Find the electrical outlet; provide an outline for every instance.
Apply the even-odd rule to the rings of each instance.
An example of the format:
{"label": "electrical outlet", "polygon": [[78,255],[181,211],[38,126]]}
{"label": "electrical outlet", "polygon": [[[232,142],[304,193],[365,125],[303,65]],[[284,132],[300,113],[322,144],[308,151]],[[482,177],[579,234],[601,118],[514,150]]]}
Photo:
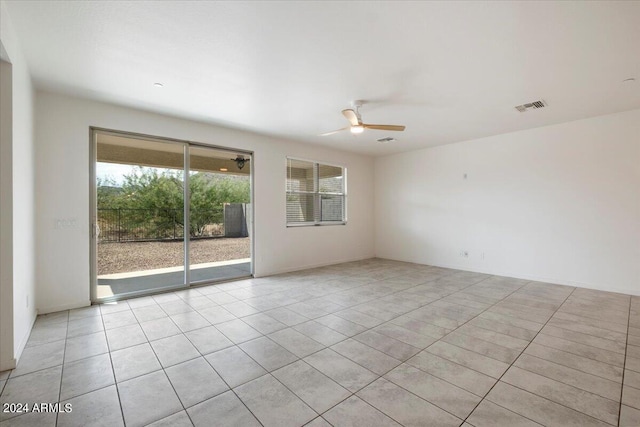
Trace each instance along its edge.
{"label": "electrical outlet", "polygon": [[485,254],[483,251],[480,256],[480,259],[483,260],[485,259]]}
{"label": "electrical outlet", "polygon": [[57,218],[54,223],[54,227],[55,229],[59,229],[76,228],[77,226],[77,219],[75,218]]}

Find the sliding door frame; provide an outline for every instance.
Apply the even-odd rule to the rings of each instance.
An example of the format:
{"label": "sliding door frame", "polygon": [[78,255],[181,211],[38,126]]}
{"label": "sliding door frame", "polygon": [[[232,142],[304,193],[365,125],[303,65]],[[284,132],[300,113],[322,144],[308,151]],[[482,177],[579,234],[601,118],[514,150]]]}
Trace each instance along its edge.
{"label": "sliding door frame", "polygon": [[[102,303],[173,291],[243,279],[254,276],[255,268],[255,221],[254,184],[255,168],[254,155],[252,151],[178,139],[90,126],[89,131],[89,178],[90,182],[89,191],[89,211],[90,219],[89,223],[90,259],[90,298],[92,303]],[[183,241],[184,284],[163,288],[159,290],[145,290],[99,299],[97,297],[97,255],[97,195],[96,178],[97,156],[97,138],[99,134],[105,134],[128,138],[183,145],[183,167],[184,176],[183,181],[184,236]],[[190,235],[188,231],[190,227],[190,147],[195,147],[216,149],[250,156],[251,161],[250,178],[250,201],[251,205],[250,222],[250,252],[251,266],[250,275],[230,279],[208,280],[191,283],[190,266]]]}

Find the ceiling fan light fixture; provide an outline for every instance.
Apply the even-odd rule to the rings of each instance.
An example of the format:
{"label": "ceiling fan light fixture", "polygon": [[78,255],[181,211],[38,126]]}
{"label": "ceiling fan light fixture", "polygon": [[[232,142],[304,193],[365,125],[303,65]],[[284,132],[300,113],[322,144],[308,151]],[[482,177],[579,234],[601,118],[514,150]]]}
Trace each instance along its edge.
{"label": "ceiling fan light fixture", "polygon": [[363,132],[364,130],[364,126],[360,125],[355,125],[350,127],[350,132],[353,134],[359,134]]}

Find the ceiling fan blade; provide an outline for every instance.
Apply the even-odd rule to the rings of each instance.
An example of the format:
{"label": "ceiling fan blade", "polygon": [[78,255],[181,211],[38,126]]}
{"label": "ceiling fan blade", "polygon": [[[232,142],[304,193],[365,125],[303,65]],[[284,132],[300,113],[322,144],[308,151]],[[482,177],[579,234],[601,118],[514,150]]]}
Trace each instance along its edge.
{"label": "ceiling fan blade", "polygon": [[405,130],[405,126],[401,125],[389,125],[369,124],[363,124],[364,128],[371,129],[379,130],[396,131],[403,131]]}
{"label": "ceiling fan blade", "polygon": [[346,128],[337,129],[339,130],[332,131],[325,133],[324,133],[319,136],[328,136],[342,131],[350,129],[350,127],[344,127]]}
{"label": "ceiling fan blade", "polygon": [[356,126],[360,124],[361,124],[361,122],[358,117],[357,113],[352,109],[344,109],[346,110],[342,110],[342,114],[348,119],[352,126]]}

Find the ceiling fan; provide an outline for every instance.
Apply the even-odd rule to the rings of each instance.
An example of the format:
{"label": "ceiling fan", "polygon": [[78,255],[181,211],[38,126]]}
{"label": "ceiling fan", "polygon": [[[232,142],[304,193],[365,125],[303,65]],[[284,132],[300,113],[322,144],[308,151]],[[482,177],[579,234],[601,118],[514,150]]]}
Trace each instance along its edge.
{"label": "ceiling fan", "polygon": [[362,104],[362,101],[353,102],[353,108],[342,110],[342,113],[350,123],[350,126],[333,131],[321,134],[321,136],[328,136],[348,129],[353,134],[357,134],[361,133],[366,129],[393,131],[404,131],[406,126],[400,125],[393,125],[371,124],[363,123],[359,110]]}

